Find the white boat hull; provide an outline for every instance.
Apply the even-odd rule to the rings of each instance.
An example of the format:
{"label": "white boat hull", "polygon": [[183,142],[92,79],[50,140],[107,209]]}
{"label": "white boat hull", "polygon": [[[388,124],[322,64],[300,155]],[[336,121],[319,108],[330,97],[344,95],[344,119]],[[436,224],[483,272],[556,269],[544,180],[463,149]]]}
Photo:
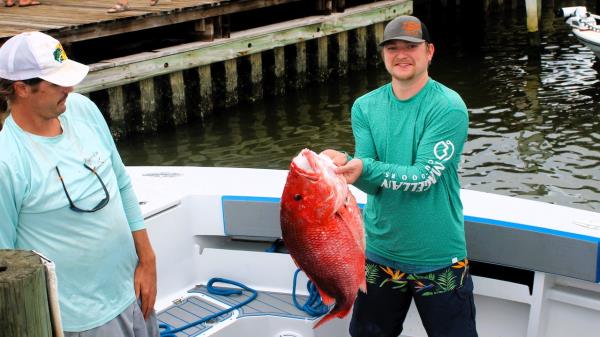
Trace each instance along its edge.
{"label": "white boat hull", "polygon": [[566,18],[566,24],[572,28],[572,33],[580,42],[593,51],[596,56],[600,58],[600,25],[598,25],[599,16],[588,12],[586,7],[582,6],[577,6],[573,7],[564,7],[559,11],[559,15]]}
{"label": "white boat hull", "polygon": [[[149,234],[157,255],[158,281],[158,297],[156,309],[160,312],[172,306],[174,301],[191,296],[187,291],[198,285],[205,285],[213,277],[227,278],[243,283],[256,290],[290,294],[292,290],[292,277],[296,267],[288,254],[266,252],[276,228],[255,227],[254,222],[275,226],[278,222],[278,204],[287,172],[280,170],[173,167],[129,167],[130,172],[145,215]],[[542,233],[541,244],[536,251],[544,250],[544,242],[551,249],[539,256],[535,252],[527,253],[535,258],[523,256],[523,262],[541,268],[531,274],[531,286],[494,277],[474,276],[477,325],[480,336],[519,337],[597,337],[600,330],[600,286],[597,282],[597,246],[600,236],[600,214],[532,201],[466,190],[462,194],[466,218],[470,219],[470,228],[477,232],[479,227],[514,230],[514,244],[495,252],[484,252],[482,247],[474,246],[473,253],[508,264],[502,257],[523,248],[518,241],[531,233]],[[199,336],[240,337],[271,337],[348,336],[348,318],[328,323],[318,329],[312,329],[316,318],[264,314],[245,315],[242,310],[200,332]],[[560,251],[552,259],[557,261],[557,273],[580,275],[578,279],[549,272],[554,261],[546,261],[544,257],[571,241],[590,246],[589,266],[573,261],[572,270],[559,261],[561,255],[569,255],[569,251]],[[414,306],[406,319],[403,336],[426,336]],[[233,224],[239,220],[260,235],[253,237]],[[306,296],[306,277],[301,277],[297,292]],[[352,189],[360,204],[365,201],[365,195],[356,189]],[[231,209],[243,212],[242,220],[236,219]],[[493,244],[494,237],[478,238]],[[589,268],[593,273],[580,272]],[[491,220],[484,224],[483,218]]]}
{"label": "white boat hull", "polygon": [[577,29],[573,29],[572,32],[577,39],[583,44],[591,50],[600,59],[600,31],[582,30]]}

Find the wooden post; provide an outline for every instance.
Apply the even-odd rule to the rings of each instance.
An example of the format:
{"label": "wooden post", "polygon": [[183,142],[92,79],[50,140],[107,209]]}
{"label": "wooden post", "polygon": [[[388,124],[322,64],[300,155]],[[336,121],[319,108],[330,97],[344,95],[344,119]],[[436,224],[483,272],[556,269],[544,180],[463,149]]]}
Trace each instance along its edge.
{"label": "wooden post", "polygon": [[169,74],[169,78],[171,89],[171,98],[173,109],[172,111],[173,121],[175,125],[179,125],[183,124],[187,122],[186,111],[185,85],[184,83],[183,74],[182,70]]}
{"label": "wooden post", "polygon": [[359,69],[363,69],[365,67],[367,50],[366,46],[367,36],[367,27],[360,27],[355,30],[355,44],[354,53],[356,57],[356,62],[354,62],[355,66]]}
{"label": "wooden post", "polygon": [[490,7],[490,1],[492,0],[483,0],[483,10],[484,14],[488,14]]}
{"label": "wooden post", "polygon": [[254,53],[249,56],[250,66],[250,82],[251,87],[250,100],[255,101],[263,98],[263,87],[262,83],[263,79],[262,64],[262,53]]}
{"label": "wooden post", "polygon": [[348,69],[348,31],[342,31],[336,35],[336,38],[338,46],[338,57],[337,72],[340,77],[346,74]]}
{"label": "wooden post", "polygon": [[215,38],[229,38],[230,36],[230,24],[229,19],[230,21],[229,15],[225,15],[213,18],[212,19],[212,20],[214,28],[214,34]]}
{"label": "wooden post", "polygon": [[346,0],[333,0],[333,11],[336,12],[342,12],[344,11],[346,6],[345,1]]}
{"label": "wooden post", "polygon": [[323,82],[327,80],[329,74],[328,63],[328,36],[324,36],[317,39],[317,61],[318,75],[317,77],[318,81]]}
{"label": "wooden post", "polygon": [[307,78],[307,72],[306,74],[307,69],[306,48],[306,44],[305,40],[300,42],[296,43],[296,84],[298,88],[302,87],[306,84]]}
{"label": "wooden post", "polygon": [[539,46],[541,42],[539,31],[539,16],[541,11],[539,9],[541,5],[541,0],[525,0],[526,2],[527,27],[529,38],[529,44],[533,46]]}
{"label": "wooden post", "polygon": [[237,59],[230,59],[225,61],[224,60],[225,74],[225,107],[230,107],[238,103],[238,95],[237,91],[238,87],[237,66]]}
{"label": "wooden post", "polygon": [[380,22],[373,24],[373,28],[375,41],[374,41],[377,46],[382,40],[383,42],[383,36],[385,28],[385,23],[381,22]]}
{"label": "wooden post", "polygon": [[213,41],[214,39],[215,31],[213,22],[213,18],[206,18],[194,22],[194,28],[196,35],[200,41]]}
{"label": "wooden post", "polygon": [[383,33],[385,28],[385,24],[381,22],[375,24],[368,27],[367,36],[367,45],[366,49],[367,55],[367,66],[376,66],[382,63],[382,60],[380,51],[379,44],[383,39]]}
{"label": "wooden post", "polygon": [[200,105],[199,109],[201,118],[203,118],[208,114],[212,113],[213,107],[212,81],[211,67],[209,63],[209,65],[203,65],[198,68],[199,83],[200,95]]}
{"label": "wooden post", "polygon": [[285,51],[284,47],[277,47],[273,49],[274,55],[274,95],[280,95],[285,93]]}
{"label": "wooden post", "polygon": [[538,30],[538,15],[537,11],[538,7],[537,2],[539,0],[526,0],[526,6],[527,24],[527,28],[528,32],[537,32]]}
{"label": "wooden post", "polygon": [[109,108],[108,110],[110,118],[110,128],[113,134],[113,137],[118,138],[126,134],[125,125],[125,121],[126,103],[124,97],[123,86],[115,86],[117,87],[108,88],[107,90],[109,98]]}
{"label": "wooden post", "polygon": [[52,327],[50,317],[46,284],[45,269],[38,255],[29,251],[0,249],[0,332],[3,337],[52,337]]}
{"label": "wooden post", "polygon": [[315,7],[317,13],[323,15],[327,15],[331,14],[333,8],[332,0],[316,0]]}
{"label": "wooden post", "polygon": [[139,81],[140,95],[140,105],[142,125],[142,132],[155,132],[158,128],[157,105],[155,87],[153,78],[150,78]]}

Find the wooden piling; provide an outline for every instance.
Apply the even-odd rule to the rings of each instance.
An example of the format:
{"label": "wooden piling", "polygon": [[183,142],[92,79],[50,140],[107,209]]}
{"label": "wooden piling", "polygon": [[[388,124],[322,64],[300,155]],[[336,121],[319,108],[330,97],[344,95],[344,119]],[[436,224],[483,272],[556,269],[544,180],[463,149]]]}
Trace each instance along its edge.
{"label": "wooden piling", "polygon": [[211,69],[211,65],[205,65],[198,67],[199,90],[200,98],[200,102],[199,107],[200,117],[203,118],[208,114],[212,113],[213,109],[213,91]]}
{"label": "wooden piling", "polygon": [[539,46],[541,42],[540,41],[541,39],[539,35],[539,21],[540,16],[541,0],[525,0],[526,6],[527,25],[527,29],[529,34],[529,41],[530,45],[535,46]]}
{"label": "wooden piling", "polygon": [[539,27],[538,20],[538,3],[537,5],[538,0],[527,0],[525,1],[526,5],[527,24],[527,28],[528,32],[537,32]]}
{"label": "wooden piling", "polygon": [[126,102],[124,98],[123,86],[118,86],[107,89],[109,102],[109,106],[108,110],[110,121],[110,127],[114,137],[118,138],[127,133],[125,128],[125,124]]}
{"label": "wooden piling", "polygon": [[333,11],[336,12],[344,12],[346,5],[345,0],[333,0],[333,5],[332,3]]}
{"label": "wooden piling", "polygon": [[0,332],[3,337],[53,337],[52,328],[49,309],[45,270],[39,256],[31,251],[19,250],[5,250],[0,250]]}
{"label": "wooden piling", "polygon": [[378,45],[383,39],[383,32],[386,24],[381,23],[376,25],[373,25],[367,28],[366,53],[366,62],[368,66],[375,66],[379,65],[382,61],[380,50]]}
{"label": "wooden piling", "polygon": [[171,90],[171,98],[173,119],[174,125],[181,125],[187,122],[186,104],[185,89],[185,85],[182,71],[178,71],[170,74],[169,79]]}
{"label": "wooden piling", "polygon": [[139,81],[140,99],[141,121],[141,132],[155,132],[158,128],[158,118],[157,114],[158,108],[157,104],[155,87],[153,78],[150,78]]}
{"label": "wooden piling", "polygon": [[296,76],[296,86],[300,88],[305,86],[307,79],[307,59],[306,46],[306,42],[303,41],[296,43],[296,60],[295,64]]}
{"label": "wooden piling", "polygon": [[385,28],[385,24],[384,22],[380,22],[373,25],[373,30],[374,34],[375,44],[379,44],[382,40],[383,42],[383,36]]}
{"label": "wooden piling", "polygon": [[194,22],[194,30],[197,37],[199,41],[214,41],[214,31],[215,33],[213,22],[213,18],[206,18]]}
{"label": "wooden piling", "polygon": [[333,0],[316,0],[315,5],[315,9],[317,13],[326,15],[331,13],[333,9]]}
{"label": "wooden piling", "polygon": [[238,95],[237,91],[238,87],[237,66],[237,59],[230,59],[225,61],[224,60],[225,74],[225,107],[230,107],[236,105],[238,102]]}
{"label": "wooden piling", "polygon": [[338,76],[342,76],[347,73],[348,63],[348,31],[342,31],[336,35],[337,47],[338,48],[337,53],[337,63],[336,67]]}
{"label": "wooden piling", "polygon": [[328,58],[328,40],[327,36],[317,38],[317,72],[318,70],[317,77],[317,81],[322,82],[326,81],[329,77]]}
{"label": "wooden piling", "polygon": [[354,60],[351,64],[355,70],[363,69],[366,65],[367,53],[367,27],[361,27],[354,30],[354,41],[353,46],[354,44],[353,52]]}
{"label": "wooden piling", "polygon": [[263,95],[263,88],[262,83],[263,79],[262,64],[262,53],[254,53],[249,56],[250,66],[250,85],[251,83],[250,100],[255,101],[262,99]]}
{"label": "wooden piling", "polygon": [[483,6],[483,10],[484,14],[488,14],[490,7],[491,0],[483,0],[482,4]]}
{"label": "wooden piling", "polygon": [[275,95],[281,95],[285,93],[285,49],[282,47],[277,47],[273,49],[274,57],[274,86],[273,91]]}

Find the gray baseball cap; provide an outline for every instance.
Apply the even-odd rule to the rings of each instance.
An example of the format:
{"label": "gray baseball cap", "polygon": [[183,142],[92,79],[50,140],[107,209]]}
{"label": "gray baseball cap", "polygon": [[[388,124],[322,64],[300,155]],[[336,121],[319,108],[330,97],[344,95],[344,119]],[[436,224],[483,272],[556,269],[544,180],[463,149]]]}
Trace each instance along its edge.
{"label": "gray baseball cap", "polygon": [[430,39],[428,31],[425,25],[417,18],[413,16],[404,15],[395,18],[386,25],[383,36],[383,40],[378,45],[382,46],[386,43],[393,40],[400,40],[417,43],[426,42],[430,42]]}

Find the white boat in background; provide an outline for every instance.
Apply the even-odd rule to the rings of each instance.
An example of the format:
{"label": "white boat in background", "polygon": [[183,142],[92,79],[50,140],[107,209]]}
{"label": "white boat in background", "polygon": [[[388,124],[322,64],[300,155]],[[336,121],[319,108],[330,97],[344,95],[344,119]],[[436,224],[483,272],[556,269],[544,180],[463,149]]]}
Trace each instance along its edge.
{"label": "white boat in background", "polygon": [[[292,302],[293,278],[296,267],[287,253],[272,252],[272,243],[281,236],[279,221],[279,201],[287,174],[285,170],[183,167],[128,167],[147,223],[148,232],[157,256],[158,280],[158,296],[156,306],[159,320],[173,329],[192,323],[201,317],[232,306],[248,299],[253,295],[245,289],[242,294],[230,296],[209,293],[206,286],[216,277],[233,280],[257,291],[257,298],[246,305],[179,333],[165,334],[171,336],[257,337],[347,337],[349,318],[332,320],[318,329],[312,328],[317,319],[296,308]],[[600,333],[600,214],[546,203],[462,189],[461,194],[464,205],[469,258],[480,263],[473,266],[478,331],[481,337],[597,337]],[[402,336],[421,337],[427,336],[413,305],[407,318]],[[308,294],[305,287],[306,277],[301,274],[297,292],[302,304]],[[365,203],[366,195],[351,187],[359,203]]]}
{"label": "white boat in background", "polygon": [[560,15],[566,18],[566,22],[572,29],[573,35],[583,44],[593,51],[598,58],[600,58],[600,26],[597,21],[600,20],[600,16],[588,12],[586,7],[580,6],[576,7],[568,7],[562,8],[559,12]]}

